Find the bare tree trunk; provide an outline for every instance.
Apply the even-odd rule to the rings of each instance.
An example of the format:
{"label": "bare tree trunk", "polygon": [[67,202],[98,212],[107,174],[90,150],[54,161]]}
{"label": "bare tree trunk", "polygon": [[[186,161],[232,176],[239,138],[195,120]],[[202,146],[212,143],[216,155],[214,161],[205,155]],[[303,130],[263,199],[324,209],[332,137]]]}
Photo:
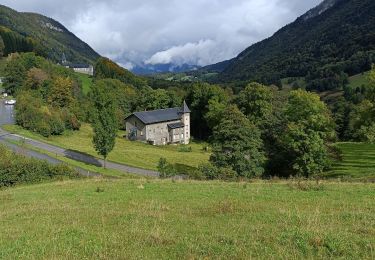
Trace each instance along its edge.
{"label": "bare tree trunk", "polygon": [[106,168],[106,157],[104,157],[104,166],[103,164],[105,170]]}

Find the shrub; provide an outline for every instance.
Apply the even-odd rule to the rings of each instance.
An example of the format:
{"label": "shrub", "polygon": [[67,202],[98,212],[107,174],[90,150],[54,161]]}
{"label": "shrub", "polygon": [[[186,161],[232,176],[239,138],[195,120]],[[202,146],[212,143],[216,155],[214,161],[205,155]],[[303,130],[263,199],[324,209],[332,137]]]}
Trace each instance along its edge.
{"label": "shrub", "polygon": [[13,186],[18,184],[29,183],[36,183],[48,180],[62,179],[67,178],[76,178],[79,176],[77,172],[71,168],[65,165],[51,165],[44,161],[33,159],[27,158],[23,156],[18,155],[5,149],[6,148],[0,145],[0,187],[8,187]]}
{"label": "shrub", "polygon": [[219,169],[215,166],[212,164],[208,163],[199,166],[199,170],[206,179],[211,180],[218,179],[219,177]]}
{"label": "shrub", "polygon": [[176,172],[173,166],[167,162],[166,158],[160,158],[157,169],[158,169],[161,178],[167,178],[176,175]]}
{"label": "shrub", "polygon": [[51,131],[51,135],[60,135],[64,132],[65,128],[65,126],[63,121],[61,118],[59,113],[54,113],[49,117],[48,122],[50,126]]}
{"label": "shrub", "polygon": [[35,128],[34,130],[38,133],[45,137],[49,137],[50,136],[52,131],[50,125],[45,121],[40,121],[36,123]]}
{"label": "shrub", "polygon": [[180,147],[179,145],[178,152],[192,152],[192,147],[191,146],[181,145]]}

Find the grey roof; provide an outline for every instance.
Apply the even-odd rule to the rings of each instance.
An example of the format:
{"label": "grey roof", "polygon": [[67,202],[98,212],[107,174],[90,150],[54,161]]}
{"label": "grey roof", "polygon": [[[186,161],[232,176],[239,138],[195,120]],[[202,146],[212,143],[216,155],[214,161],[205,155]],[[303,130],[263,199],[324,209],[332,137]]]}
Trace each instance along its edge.
{"label": "grey roof", "polygon": [[171,129],[175,129],[182,128],[186,125],[183,124],[185,123],[180,122],[176,123],[168,124],[168,127]]}
{"label": "grey roof", "polygon": [[135,112],[133,115],[140,119],[143,123],[147,124],[151,124],[161,122],[166,122],[171,121],[178,120],[182,119],[180,114],[181,108],[170,108],[168,109],[164,109],[151,111],[139,112]]}
{"label": "grey roof", "polygon": [[185,100],[184,100],[182,108],[182,113],[191,113],[191,111],[187,105]]}
{"label": "grey roof", "polygon": [[181,114],[186,113],[190,113],[190,110],[186,104],[186,102],[185,101],[182,107],[164,109],[149,111],[140,112],[136,112],[131,115],[125,119],[125,120],[134,115],[135,116],[145,124],[151,124],[163,122],[168,122],[177,120],[181,120]]}

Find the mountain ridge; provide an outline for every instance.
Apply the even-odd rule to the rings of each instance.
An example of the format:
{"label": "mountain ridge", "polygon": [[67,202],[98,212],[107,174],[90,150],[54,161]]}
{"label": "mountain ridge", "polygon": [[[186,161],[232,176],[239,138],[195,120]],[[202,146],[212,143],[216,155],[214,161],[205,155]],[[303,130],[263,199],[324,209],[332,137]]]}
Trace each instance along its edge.
{"label": "mountain ridge", "polygon": [[[283,27],[270,37],[248,47],[235,58],[224,63],[224,68],[218,77],[218,82],[257,81],[266,84],[278,84],[282,78],[293,77],[311,77],[311,81],[317,78],[332,78],[339,77],[341,72],[352,75],[371,69],[371,63],[375,61],[375,1],[369,0],[327,0],[298,18],[293,22]],[[215,67],[215,64],[204,68]]]}
{"label": "mountain ridge", "polygon": [[26,38],[31,38],[43,53],[43,56],[59,63],[63,54],[66,56],[69,61],[77,63],[89,63],[93,64],[100,56],[97,52],[71,32],[61,23],[53,19],[37,13],[29,12],[18,12],[4,5],[0,5],[0,26],[7,28],[13,32]]}

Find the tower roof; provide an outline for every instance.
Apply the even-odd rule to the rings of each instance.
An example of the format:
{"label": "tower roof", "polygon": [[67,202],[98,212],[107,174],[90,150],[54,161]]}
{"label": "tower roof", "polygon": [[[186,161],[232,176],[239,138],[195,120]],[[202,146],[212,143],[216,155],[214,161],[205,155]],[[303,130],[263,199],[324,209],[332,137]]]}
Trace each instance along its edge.
{"label": "tower roof", "polygon": [[185,100],[184,100],[181,112],[184,113],[191,113],[191,111],[187,105]]}

